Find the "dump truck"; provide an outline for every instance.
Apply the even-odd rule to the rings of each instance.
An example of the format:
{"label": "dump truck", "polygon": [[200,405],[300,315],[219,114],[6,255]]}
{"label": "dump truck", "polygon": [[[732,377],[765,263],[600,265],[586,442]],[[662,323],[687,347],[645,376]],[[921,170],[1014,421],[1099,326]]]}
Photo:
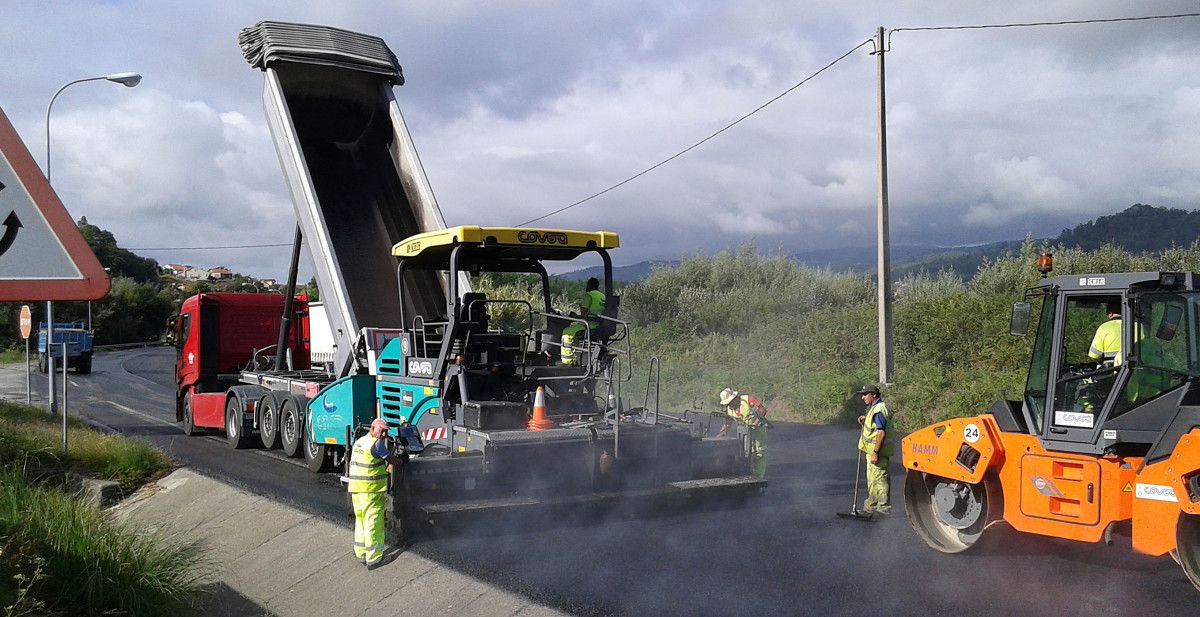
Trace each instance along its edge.
{"label": "dump truck", "polygon": [[1134,551],[1154,556],[1173,555],[1190,580],[1200,590],[1200,279],[1195,273],[1145,272],[1050,276],[1052,255],[1041,257],[1042,282],[1012,307],[1011,331],[1024,336],[1035,313],[1037,320],[1023,399],[999,401],[983,414],[939,422],[906,436],[901,443],[906,474],[904,494],[907,517],[916,533],[933,549],[955,554],[973,546],[988,527],[1001,521],[1022,532],[1086,542],[1112,541],[1115,535],[1130,536]]}
{"label": "dump truck", "polygon": [[[67,347],[66,352],[68,367],[74,369],[79,374],[90,374],[92,366],[94,331],[88,328],[85,322],[65,322],[54,324],[52,345],[49,354],[54,356],[56,360],[61,361],[61,344],[66,343]],[[41,373],[48,373],[47,330],[45,322],[40,322],[37,341],[38,369]]]}
{"label": "dump truck", "polygon": [[[271,130],[297,213],[288,286],[269,306],[279,317],[262,319],[255,337],[223,338],[220,325],[205,331],[206,297],[212,323],[246,308],[220,307],[224,298],[208,293],[185,305],[176,321],[181,351],[195,335],[199,376],[207,365],[210,378],[188,381],[180,370],[176,416],[189,434],[208,429],[222,430],[233,448],[280,445],[287,455],[304,456],[311,471],[348,470],[348,448],[376,417],[386,420],[390,439],[419,438],[423,446],[390,471],[388,510],[393,529],[405,534],[449,518],[523,509],[573,509],[601,503],[691,503],[708,498],[757,494],[766,483],[750,475],[746,434],[714,435],[712,414],[659,412],[660,366],[655,358],[646,362],[643,401],[635,406],[621,390],[634,379],[631,326],[620,319],[609,252],[620,245],[617,233],[525,228],[446,227],[391,89],[404,82],[397,59],[380,39],[337,29],[264,21],[239,36],[247,61],[266,73],[264,101]],[[603,263],[604,313],[583,320],[553,308],[547,267],[589,258]],[[328,324],[332,360],[313,365],[309,338],[295,296],[300,251],[307,245]],[[473,279],[488,273],[532,278],[541,298],[489,298],[473,289]],[[561,362],[562,330],[574,322],[584,326],[572,347],[579,360],[568,367]],[[230,345],[241,345],[239,357],[227,352]],[[227,358],[204,365],[206,355]]]}

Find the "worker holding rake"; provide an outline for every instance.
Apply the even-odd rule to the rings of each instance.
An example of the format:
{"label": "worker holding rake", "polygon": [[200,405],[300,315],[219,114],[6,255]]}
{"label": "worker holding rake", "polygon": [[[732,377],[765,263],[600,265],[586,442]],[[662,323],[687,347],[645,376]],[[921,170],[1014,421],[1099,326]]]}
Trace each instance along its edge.
{"label": "worker holding rake", "polygon": [[867,470],[867,497],[864,504],[863,512],[869,514],[887,515],[890,511],[890,480],[888,467],[893,451],[892,443],[886,439],[889,412],[881,397],[880,390],[875,386],[866,386],[858,392],[867,408],[867,413],[858,417],[858,423],[863,426],[859,442],[859,450],[865,454]]}

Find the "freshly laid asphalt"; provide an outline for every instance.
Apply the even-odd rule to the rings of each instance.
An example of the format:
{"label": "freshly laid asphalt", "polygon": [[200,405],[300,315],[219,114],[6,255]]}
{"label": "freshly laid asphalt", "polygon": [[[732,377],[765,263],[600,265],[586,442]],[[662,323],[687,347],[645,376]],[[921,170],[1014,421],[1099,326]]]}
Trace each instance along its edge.
{"label": "freshly laid asphalt", "polygon": [[[887,519],[869,524],[837,518],[835,512],[849,510],[855,470],[854,429],[781,423],[768,435],[768,491],[741,507],[650,518],[617,517],[570,526],[500,519],[466,530],[417,542],[409,551],[536,602],[576,614],[675,615],[1080,615],[1196,615],[1200,596],[1170,558],[1152,558],[1131,552],[1128,538],[1117,537],[1113,547],[1017,534],[1001,524],[989,529],[975,549],[948,557],[926,547],[907,526],[902,503],[903,470],[893,461],[892,494],[897,513]],[[311,475],[300,461],[262,450],[233,451],[218,437],[185,437],[173,419],[173,350],[166,347],[97,354],[92,375],[70,377],[70,410],[122,432],[142,436],[194,470],[345,526],[349,545],[349,524],[336,475]],[[0,366],[0,397],[21,402],[25,397],[23,367]],[[42,400],[46,380],[35,374],[35,401]]]}

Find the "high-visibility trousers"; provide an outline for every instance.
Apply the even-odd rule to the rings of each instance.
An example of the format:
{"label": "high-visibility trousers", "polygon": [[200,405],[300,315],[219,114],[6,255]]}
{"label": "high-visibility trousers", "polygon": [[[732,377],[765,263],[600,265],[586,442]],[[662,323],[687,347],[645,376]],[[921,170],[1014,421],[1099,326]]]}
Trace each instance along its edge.
{"label": "high-visibility trousers", "polygon": [[765,477],[766,467],[766,445],[765,443],[768,429],[764,426],[748,427],[749,445],[749,454],[752,475],[760,479]]}
{"label": "high-visibility trousers", "polygon": [[356,557],[369,566],[383,559],[385,546],[385,492],[374,492],[370,493],[351,493],[355,517],[354,538],[354,552]]}
{"label": "high-visibility trousers", "polygon": [[889,457],[878,457],[878,463],[870,463],[870,455],[864,454],[866,461],[867,492],[868,496],[865,501],[864,506],[867,511],[873,510],[885,514],[891,511],[890,496]]}

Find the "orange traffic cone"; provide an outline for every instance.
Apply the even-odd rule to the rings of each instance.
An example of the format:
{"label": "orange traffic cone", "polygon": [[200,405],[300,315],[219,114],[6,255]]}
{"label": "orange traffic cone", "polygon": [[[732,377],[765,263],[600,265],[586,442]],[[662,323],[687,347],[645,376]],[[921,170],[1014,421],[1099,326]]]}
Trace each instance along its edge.
{"label": "orange traffic cone", "polygon": [[532,418],[528,424],[529,429],[534,430],[541,430],[549,428],[553,426],[553,422],[547,419],[545,410],[544,387],[539,386],[536,391],[533,407],[533,414]]}

